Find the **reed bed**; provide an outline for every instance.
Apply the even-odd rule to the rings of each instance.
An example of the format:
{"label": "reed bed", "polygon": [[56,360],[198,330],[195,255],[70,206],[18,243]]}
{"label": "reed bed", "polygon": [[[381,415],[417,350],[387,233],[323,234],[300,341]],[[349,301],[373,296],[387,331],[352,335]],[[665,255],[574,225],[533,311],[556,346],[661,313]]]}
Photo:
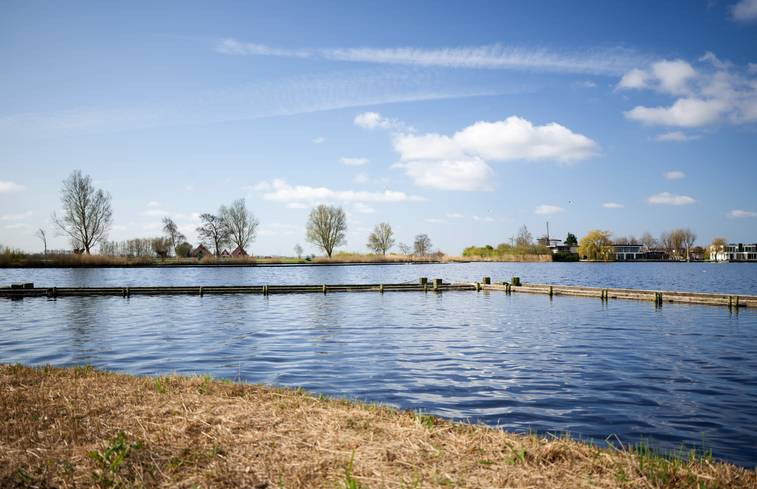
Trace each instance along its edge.
{"label": "reed bed", "polygon": [[303,391],[212,380],[208,377],[135,377],[104,372],[89,368],[34,368],[7,365],[0,368],[0,487],[158,487],[347,488],[528,487],[551,488],[757,488],[757,472],[712,460],[709,455],[691,452],[682,458],[657,456],[645,447],[602,448],[568,439],[517,435],[484,426],[453,423],[426,415],[381,406],[314,396]]}

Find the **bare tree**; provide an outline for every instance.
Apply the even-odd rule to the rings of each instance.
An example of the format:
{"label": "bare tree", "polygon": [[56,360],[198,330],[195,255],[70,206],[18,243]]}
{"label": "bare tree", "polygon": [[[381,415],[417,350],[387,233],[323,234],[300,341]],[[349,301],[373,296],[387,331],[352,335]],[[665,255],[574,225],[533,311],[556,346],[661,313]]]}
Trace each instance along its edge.
{"label": "bare tree", "polygon": [[648,232],[644,232],[641,237],[640,242],[643,245],[648,249],[651,249],[657,246],[657,240]]}
{"label": "bare tree", "polygon": [[346,222],[346,216],[343,209],[334,206],[320,205],[311,210],[307,226],[307,240],[322,249],[330,259],[332,255],[334,248],[346,243],[345,236],[347,227]]}
{"label": "bare tree", "polygon": [[367,247],[376,253],[381,253],[382,255],[386,255],[387,251],[393,247],[395,243],[393,230],[388,223],[383,222],[376,225],[374,229],[370,234],[368,240]]}
{"label": "bare tree", "polygon": [[414,242],[414,254],[420,256],[425,256],[431,252],[432,245],[430,239],[427,234],[420,234],[415,237]]}
{"label": "bare tree", "polygon": [[83,249],[89,255],[92,247],[105,238],[112,220],[111,198],[108,193],[93,187],[90,176],[82,175],[81,170],[75,170],[63,183],[61,191],[61,199],[63,210],[63,216],[59,218],[54,212],[52,217],[53,221],[64,235],[67,235],[76,249]]}
{"label": "bare tree", "polygon": [[186,236],[180,232],[177,225],[171,218],[166,216],[162,218],[163,226],[163,230],[170,244],[170,249],[175,251],[176,247],[182,242],[186,241]]}
{"label": "bare tree", "polygon": [[301,258],[303,253],[303,249],[301,245],[299,243],[295,245],[294,250],[297,257],[299,259]]}
{"label": "bare tree", "polygon": [[44,253],[46,256],[47,252],[47,243],[46,232],[44,229],[40,228],[36,231],[35,235],[43,242]]}
{"label": "bare tree", "polygon": [[403,243],[402,242],[397,245],[399,250],[401,254],[406,255],[410,255],[412,252],[412,248],[408,245],[405,243]]}
{"label": "bare tree", "polygon": [[533,239],[532,235],[524,224],[519,230],[517,236],[515,240],[515,244],[519,247],[526,247],[532,245]]}
{"label": "bare tree", "polygon": [[199,238],[202,243],[214,248],[215,256],[220,256],[221,248],[229,242],[229,237],[228,230],[220,217],[209,213],[205,213],[200,216],[201,224],[196,230]]}
{"label": "bare tree", "polygon": [[219,215],[228,231],[229,241],[242,249],[246,248],[249,243],[255,240],[256,232],[259,222],[251,212],[247,209],[245,199],[241,198],[233,201],[229,207],[221,206],[219,211]]}

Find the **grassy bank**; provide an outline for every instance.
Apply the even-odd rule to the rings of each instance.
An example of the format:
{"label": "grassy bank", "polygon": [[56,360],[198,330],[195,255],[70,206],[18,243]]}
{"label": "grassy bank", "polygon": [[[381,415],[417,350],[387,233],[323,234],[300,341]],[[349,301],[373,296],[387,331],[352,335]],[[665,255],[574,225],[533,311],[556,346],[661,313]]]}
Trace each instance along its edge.
{"label": "grassy bank", "polygon": [[757,472],[712,461],[709,457],[693,456],[684,460],[661,458],[642,448],[620,451],[601,448],[564,439],[549,439],[515,435],[485,427],[452,423],[417,413],[404,412],[385,407],[317,397],[301,391],[215,381],[208,378],[163,377],[152,378],[118,375],[85,368],[58,369],[0,366],[0,487],[169,487],[344,488],[519,487],[738,488],[757,487]]}

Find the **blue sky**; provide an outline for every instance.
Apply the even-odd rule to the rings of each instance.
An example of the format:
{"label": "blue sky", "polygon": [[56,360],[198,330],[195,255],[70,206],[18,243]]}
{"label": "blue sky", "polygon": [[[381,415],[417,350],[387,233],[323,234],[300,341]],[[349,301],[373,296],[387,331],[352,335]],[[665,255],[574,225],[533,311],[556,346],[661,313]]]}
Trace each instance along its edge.
{"label": "blue sky", "polygon": [[[623,236],[690,226],[702,245],[719,235],[733,241],[757,241],[757,0],[691,1],[674,2],[301,2],[122,2],[3,2],[0,13],[0,244],[32,250],[42,249],[33,232],[41,226],[54,234],[49,215],[59,207],[60,182],[74,169],[81,169],[113,196],[114,219],[111,240],[158,235],[162,215],[172,216],[191,238],[199,216],[243,196],[262,224],[252,250],[258,254],[291,254],[296,242],[306,247],[304,227],[309,207],[322,202],[343,205],[350,221],[346,250],[364,251],[368,231],[380,221],[392,223],[399,241],[410,243],[416,233],[427,232],[436,248],[455,255],[468,245],[507,242],[523,223],[536,235],[542,235],[549,220],[551,235],[580,234],[598,227]],[[64,237],[53,237],[51,248],[67,247]]]}

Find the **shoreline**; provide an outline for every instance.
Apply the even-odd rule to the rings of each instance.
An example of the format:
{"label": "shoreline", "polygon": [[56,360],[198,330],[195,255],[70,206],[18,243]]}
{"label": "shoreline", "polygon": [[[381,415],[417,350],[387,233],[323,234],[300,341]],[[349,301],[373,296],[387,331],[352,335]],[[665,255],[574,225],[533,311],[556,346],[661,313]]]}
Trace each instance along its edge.
{"label": "shoreline", "polygon": [[235,383],[203,377],[142,377],[105,372],[88,367],[55,368],[0,365],[0,416],[0,487],[172,486],[286,488],[381,487],[663,487],[680,488],[757,486],[757,471],[717,461],[707,453],[685,452],[680,459],[661,456],[644,446],[610,449],[565,438],[513,434],[496,428],[452,422],[435,417],[374,404],[328,398],[293,389]]}

